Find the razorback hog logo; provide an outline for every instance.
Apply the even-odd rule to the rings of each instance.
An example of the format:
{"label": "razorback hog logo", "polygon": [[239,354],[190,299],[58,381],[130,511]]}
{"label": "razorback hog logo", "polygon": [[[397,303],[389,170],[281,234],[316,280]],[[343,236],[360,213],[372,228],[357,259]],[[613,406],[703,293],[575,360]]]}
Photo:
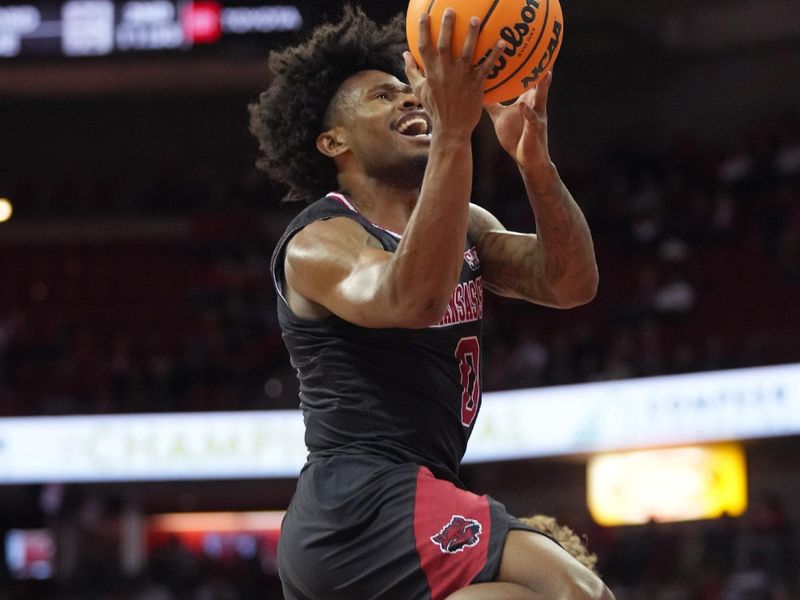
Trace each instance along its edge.
{"label": "razorback hog logo", "polygon": [[478,544],[482,528],[481,524],[476,520],[466,518],[460,515],[453,515],[450,520],[441,530],[438,534],[430,538],[433,543],[437,545],[443,553],[448,553],[452,554],[463,551],[466,548],[472,547]]}

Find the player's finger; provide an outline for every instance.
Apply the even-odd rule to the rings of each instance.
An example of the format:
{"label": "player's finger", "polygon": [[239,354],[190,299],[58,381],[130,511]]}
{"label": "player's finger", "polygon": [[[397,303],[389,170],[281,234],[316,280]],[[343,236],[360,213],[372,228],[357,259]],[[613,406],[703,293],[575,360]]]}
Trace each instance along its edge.
{"label": "player's finger", "polygon": [[480,20],[478,17],[472,16],[469,21],[468,29],[466,38],[462,47],[461,58],[469,64],[470,64],[474,55],[480,30]]}
{"label": "player's finger", "polygon": [[426,12],[421,12],[419,16],[418,49],[423,62],[423,69],[428,64],[429,64],[432,58],[432,50],[429,17]]}
{"label": "player's finger", "polygon": [[551,82],[552,82],[552,69],[543,75],[536,88],[535,100],[533,109],[540,113],[546,113],[547,100]]}
{"label": "player's finger", "polygon": [[405,73],[408,81],[412,88],[412,89],[416,90],[425,79],[411,52],[405,51],[403,54]]}
{"label": "player's finger", "polygon": [[493,103],[484,105],[484,109],[493,121],[500,115],[504,108],[500,103]]}
{"label": "player's finger", "polygon": [[521,102],[519,105],[519,110],[525,120],[532,121],[536,118],[537,114],[531,106],[525,102]]}
{"label": "player's finger", "polygon": [[489,75],[500,58],[501,55],[506,48],[505,42],[501,40],[498,40],[490,53],[475,69],[475,77],[480,80],[484,79]]}
{"label": "player's finger", "polygon": [[437,43],[437,50],[440,55],[451,56],[452,39],[455,16],[455,11],[451,8],[446,8],[443,15],[440,31]]}
{"label": "player's finger", "polygon": [[537,92],[537,87],[534,87],[527,90],[521,95],[516,100],[515,104],[524,104],[528,108],[532,110],[532,108],[535,104]]}

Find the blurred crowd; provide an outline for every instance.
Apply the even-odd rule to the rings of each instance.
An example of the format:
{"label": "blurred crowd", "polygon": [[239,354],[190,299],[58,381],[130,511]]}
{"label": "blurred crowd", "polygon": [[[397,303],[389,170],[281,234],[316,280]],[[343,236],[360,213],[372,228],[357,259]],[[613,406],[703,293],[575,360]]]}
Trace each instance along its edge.
{"label": "blurred crowd", "polygon": [[797,568],[799,559],[796,533],[779,497],[768,494],[756,499],[744,517],[736,519],[725,516],[714,521],[665,524],[651,523],[620,534],[617,530],[598,531],[589,541],[595,540],[594,549],[601,558],[600,568],[618,600],[794,600],[800,597],[800,575]]}
{"label": "blurred crowd", "polygon": [[[29,236],[0,237],[0,269],[6,282],[0,289],[0,403],[4,415],[296,408],[296,382],[281,341],[268,267],[271,250],[297,206],[281,205],[279,193],[254,168],[242,173],[209,163],[167,164],[149,173],[66,174],[52,180],[21,177],[12,181],[13,196],[19,199],[19,223]],[[675,136],[672,143],[650,148],[626,143],[610,149],[602,163],[589,165],[557,157],[562,176],[583,208],[593,231],[601,279],[599,295],[590,305],[566,312],[487,297],[484,384],[486,390],[558,384],[799,361],[800,300],[800,120],[791,112],[743,132],[738,143],[719,148],[689,134]],[[510,229],[532,231],[533,223],[515,167],[502,152],[488,151],[489,168],[477,169],[476,197]],[[50,226],[54,220],[81,217],[83,235],[66,235]]]}

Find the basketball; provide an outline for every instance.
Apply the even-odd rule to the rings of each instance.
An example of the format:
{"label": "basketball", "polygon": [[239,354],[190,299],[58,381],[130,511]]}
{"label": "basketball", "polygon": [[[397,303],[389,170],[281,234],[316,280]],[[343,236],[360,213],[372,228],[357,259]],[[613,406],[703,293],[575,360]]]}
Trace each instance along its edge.
{"label": "basketball", "polygon": [[449,7],[455,9],[452,49],[453,55],[458,57],[466,37],[470,17],[475,16],[481,19],[480,33],[473,61],[478,64],[487,57],[498,40],[503,40],[507,46],[497,64],[485,81],[484,88],[484,100],[486,104],[513,100],[530,88],[534,87],[545,73],[552,68],[561,47],[564,26],[562,11],[559,0],[410,0],[406,17],[406,32],[410,50],[420,67],[424,66],[418,49],[420,13],[427,12],[430,17],[431,39],[434,44],[438,37],[444,10]]}

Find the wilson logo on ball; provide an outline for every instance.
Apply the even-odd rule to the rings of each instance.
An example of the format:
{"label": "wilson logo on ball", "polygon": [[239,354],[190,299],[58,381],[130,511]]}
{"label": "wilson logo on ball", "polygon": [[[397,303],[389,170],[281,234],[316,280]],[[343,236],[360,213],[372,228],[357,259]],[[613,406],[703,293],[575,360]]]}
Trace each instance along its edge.
{"label": "wilson logo on ball", "polygon": [[476,16],[481,20],[480,33],[473,61],[477,65],[485,61],[497,40],[503,40],[506,48],[484,83],[484,103],[511,101],[537,83],[543,74],[552,67],[560,49],[563,37],[563,15],[559,0],[461,0],[457,3],[450,0],[410,0],[406,20],[406,31],[410,49],[418,64],[424,68],[419,49],[419,14],[428,12],[432,43],[438,39],[444,10],[450,6],[456,12],[451,50],[454,56],[459,56],[468,31],[469,18]]}

